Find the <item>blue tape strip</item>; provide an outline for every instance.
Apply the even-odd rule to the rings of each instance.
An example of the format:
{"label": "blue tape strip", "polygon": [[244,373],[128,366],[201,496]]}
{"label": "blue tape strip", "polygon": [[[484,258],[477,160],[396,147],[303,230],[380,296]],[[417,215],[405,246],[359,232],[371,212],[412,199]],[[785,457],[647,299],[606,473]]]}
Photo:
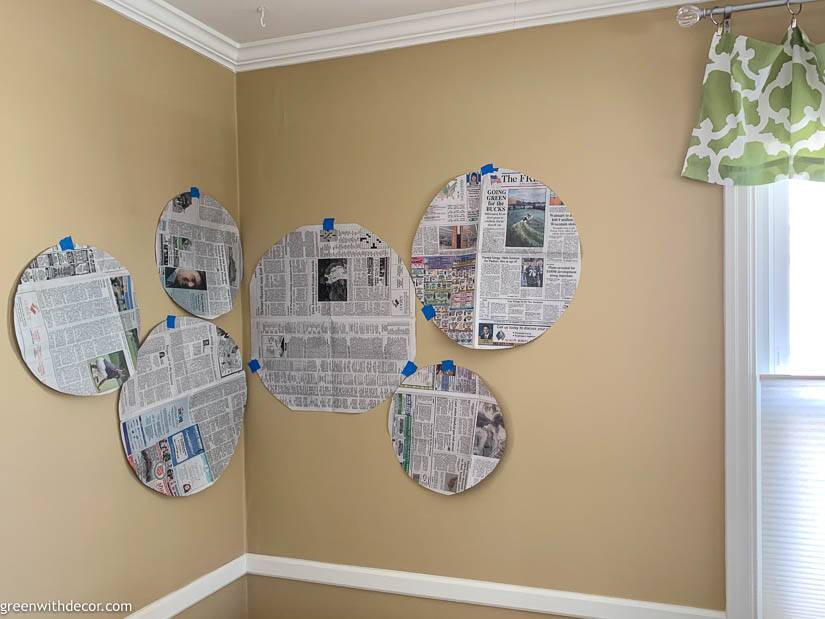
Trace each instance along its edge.
{"label": "blue tape strip", "polygon": [[428,304],[423,306],[421,310],[427,321],[431,320],[436,314],[435,308],[431,305]]}
{"label": "blue tape strip", "polygon": [[416,372],[417,368],[416,364],[409,360],[401,371],[401,374],[406,377],[408,377]]}
{"label": "blue tape strip", "polygon": [[200,192],[198,187],[192,186],[190,189],[190,193],[192,198],[199,198],[200,196]]}
{"label": "blue tape strip", "polygon": [[444,360],[441,362],[441,366],[442,372],[448,372],[454,370],[455,366],[454,367],[454,362],[451,360]]}
{"label": "blue tape strip", "polygon": [[256,359],[251,359],[248,363],[249,368],[252,373],[257,373],[260,369],[261,367],[259,361]]}
{"label": "blue tape strip", "polygon": [[334,218],[325,218],[323,221],[323,230],[328,231],[334,230]]}
{"label": "blue tape strip", "polygon": [[176,325],[176,316],[172,315],[167,315],[166,322],[166,327],[169,329],[174,329]]}
{"label": "blue tape strip", "polygon": [[498,170],[499,169],[495,167],[493,163],[490,163],[483,166],[480,171],[482,175],[486,175],[494,172]]}
{"label": "blue tape strip", "polygon": [[69,235],[59,240],[59,246],[61,250],[65,251],[70,250],[74,250],[75,246],[72,237]]}

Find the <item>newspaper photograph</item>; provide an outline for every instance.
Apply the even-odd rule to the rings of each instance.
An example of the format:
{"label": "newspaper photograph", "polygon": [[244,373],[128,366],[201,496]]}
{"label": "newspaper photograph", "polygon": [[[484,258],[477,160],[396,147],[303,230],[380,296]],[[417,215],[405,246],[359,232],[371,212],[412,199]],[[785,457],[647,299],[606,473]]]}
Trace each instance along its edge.
{"label": "newspaper photograph", "polygon": [[91,396],[109,393],[117,389],[134,373],[139,340],[139,314],[131,275],[118,260],[99,248],[86,245],[74,245],[73,249],[64,250],[57,246],[51,247],[36,257],[23,271],[14,297],[14,329],[21,356],[36,378],[51,388],[65,394]]}
{"label": "newspaper photograph", "polygon": [[401,368],[415,356],[415,308],[413,286],[407,268],[392,248],[370,231],[356,224],[335,224],[334,230],[324,231],[321,226],[303,226],[287,234],[265,254],[257,265],[250,283],[250,301],[252,356],[261,364],[258,374],[269,391],[291,410],[357,413],[368,411],[390,396],[401,381]]}
{"label": "newspaper photograph", "polygon": [[526,343],[539,336],[557,321],[570,303],[578,285],[581,259],[579,237],[572,215],[558,196],[544,184],[520,172],[498,169],[488,173],[473,171],[451,180],[433,199],[419,225],[412,246],[411,273],[419,299],[436,310],[433,321],[448,337],[466,347],[491,349],[512,347]]}
{"label": "newspaper photograph", "polygon": [[161,284],[174,302],[191,314],[204,318],[212,319],[230,311],[238,291],[243,272],[242,249],[238,228],[229,212],[215,199],[193,187],[191,191],[177,195],[166,204],[159,221],[156,236],[156,256]]}
{"label": "newspaper photograph", "polygon": [[177,317],[173,329],[162,323],[153,329],[138,351],[136,372],[122,387],[119,402],[119,417],[122,442],[127,460],[140,481],[151,489],[168,496],[189,496],[206,488],[216,481],[229,464],[240,435],[247,398],[246,380],[239,348],[231,336],[211,323],[197,318]]}
{"label": "newspaper photograph", "polygon": [[405,472],[421,486],[442,494],[455,494],[471,488],[487,477],[497,466],[506,449],[507,437],[503,414],[496,400],[479,376],[470,370],[454,365],[445,371],[440,363],[419,369],[405,380],[392,397],[388,420],[388,428],[396,455]]}

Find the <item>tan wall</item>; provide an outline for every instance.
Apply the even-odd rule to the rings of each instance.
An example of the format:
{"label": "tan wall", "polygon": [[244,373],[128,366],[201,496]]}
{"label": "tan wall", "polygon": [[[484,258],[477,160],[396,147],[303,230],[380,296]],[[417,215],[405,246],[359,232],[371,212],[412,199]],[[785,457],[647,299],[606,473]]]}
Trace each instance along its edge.
{"label": "tan wall", "polygon": [[[8,313],[0,362],[5,417],[0,455],[2,489],[0,599],[126,600],[140,607],[241,554],[247,508],[248,551],[718,608],[724,607],[723,557],[721,192],[677,177],[694,114],[709,30],[677,31],[669,11],[581,22],[239,75],[238,79],[241,195],[247,275],[263,252],[286,231],[326,216],[363,223],[386,238],[406,259],[414,229],[432,194],[454,174],[490,161],[522,169],[550,183],[570,205],[582,234],[584,259],[581,285],[572,308],[549,334],[524,349],[492,353],[460,349],[419,319],[418,364],[450,358],[483,374],[509,415],[510,450],[494,477],[462,497],[438,497],[407,481],[395,463],[385,430],[387,404],[360,416],[290,413],[252,380],[245,442],[216,486],[183,502],[163,498],[139,486],[122,456],[116,425],[116,397],[76,398],[53,393],[32,378],[17,354]],[[132,271],[142,312],[142,335],[176,308],[157,285],[151,246],[162,203],[188,183],[197,183],[238,216],[234,78],[229,71],[87,0],[6,2],[0,19],[1,109],[0,199],[6,224],[2,265],[10,305],[17,277],[28,259],[66,233],[108,249]],[[303,616],[327,617],[353,605],[417,616],[439,612],[462,616],[461,606],[250,577],[204,601],[190,615],[239,612],[248,584],[251,616],[267,616],[277,599]],[[780,11],[737,17],[737,30],[777,41],[786,25]],[[802,22],[815,41],[825,37],[825,6],[809,6]],[[243,307],[217,322],[237,337],[246,321]]]}
{"label": "tan wall", "polygon": [[[159,287],[154,262],[154,231],[161,209],[171,196],[193,183],[216,196],[237,216],[236,136],[233,73],[89,0],[4,1],[0,10],[0,54],[5,59],[0,70],[0,196],[4,228],[0,265],[8,302],[0,352],[3,424],[0,434],[0,548],[0,600],[120,600],[143,606],[243,553],[244,463],[242,447],[224,476],[208,491],[184,500],[167,499],[141,486],[126,463],[118,436],[116,394],[96,398],[63,396],[36,382],[19,357],[11,323],[11,304],[18,275],[31,258],[69,232],[77,242],[98,244],[120,259],[133,275],[142,316],[142,337],[169,313],[182,314]],[[239,308],[218,322],[241,341],[243,308]]]}
{"label": "tan wall", "polygon": [[[454,497],[435,496],[406,479],[394,460],[386,429],[387,402],[365,415],[298,414],[288,411],[257,382],[252,386],[247,417],[248,548],[250,552],[480,579],[718,609],[724,607],[723,448],[722,195],[720,189],[678,178],[695,111],[711,28],[677,29],[670,10],[566,24],[238,75],[240,177],[244,241],[250,269],[265,250],[289,229],[334,215],[337,222],[360,222],[384,237],[407,260],[415,228],[432,195],[452,176],[490,161],[530,173],[551,185],[571,207],[580,231],[584,253],[581,284],[570,310],[548,334],[524,349],[494,352],[461,349],[418,317],[418,365],[448,358],[478,371],[492,387],[508,417],[509,450],[495,475],[473,491]],[[781,10],[737,18],[737,29],[778,42],[787,26]],[[825,35],[823,7],[807,7],[803,22],[817,41]],[[258,614],[270,593],[250,597],[251,616]],[[270,584],[290,595],[299,587]]]}

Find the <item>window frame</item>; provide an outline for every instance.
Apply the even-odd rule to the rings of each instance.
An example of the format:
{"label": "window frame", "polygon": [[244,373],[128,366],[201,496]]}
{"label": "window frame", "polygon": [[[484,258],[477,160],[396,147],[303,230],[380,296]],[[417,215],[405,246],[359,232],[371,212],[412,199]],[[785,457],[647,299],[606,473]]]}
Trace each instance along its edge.
{"label": "window frame", "polygon": [[724,197],[724,321],[725,347],[725,506],[726,615],[728,619],[761,619],[759,568],[761,550],[759,542],[759,462],[757,450],[759,445],[758,352],[765,352],[768,340],[758,334],[759,295],[767,299],[768,288],[757,285],[760,275],[764,278],[766,269],[759,267],[759,236],[767,232],[757,209],[759,198],[764,198],[766,191],[761,187],[726,187]]}
{"label": "window frame", "polygon": [[786,367],[789,351],[789,255],[788,184],[774,184],[754,187],[726,187],[724,195],[724,264],[725,386],[725,475],[726,591],[728,619],[762,619],[761,546],[761,413],[759,401],[760,376],[776,375],[778,369]]}

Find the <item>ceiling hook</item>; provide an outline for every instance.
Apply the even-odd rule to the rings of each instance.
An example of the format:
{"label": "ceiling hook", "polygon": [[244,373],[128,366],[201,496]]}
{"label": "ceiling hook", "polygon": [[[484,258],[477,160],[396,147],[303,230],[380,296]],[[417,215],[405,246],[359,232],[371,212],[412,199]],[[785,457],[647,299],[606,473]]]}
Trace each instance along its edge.
{"label": "ceiling hook", "polygon": [[257,12],[259,13],[260,19],[260,25],[261,29],[266,28],[265,15],[266,8],[262,5],[257,7]]}

